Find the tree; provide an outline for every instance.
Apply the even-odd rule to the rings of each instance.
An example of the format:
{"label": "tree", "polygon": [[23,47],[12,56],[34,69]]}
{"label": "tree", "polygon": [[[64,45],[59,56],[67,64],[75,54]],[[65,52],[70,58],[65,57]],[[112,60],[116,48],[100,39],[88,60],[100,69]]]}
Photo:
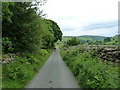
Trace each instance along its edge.
{"label": "tree", "polygon": [[[41,20],[40,19],[38,15],[36,13],[36,8],[32,8],[31,5],[31,3],[24,3],[20,2],[18,3],[14,3],[14,6],[9,6],[9,8],[13,14],[12,19],[11,17],[12,23],[8,25],[8,27],[5,26],[6,28],[4,29],[3,27],[3,36],[7,36],[8,37],[12,40],[15,52],[19,52],[23,51],[23,52],[25,51],[32,52],[37,50],[36,47],[37,46],[40,44],[41,35],[40,35],[41,33],[40,28],[40,24],[39,24],[36,22]],[[4,24],[3,26],[4,28]],[[8,29],[9,28],[9,31]]]}
{"label": "tree", "polygon": [[54,38],[54,33],[51,26],[50,25],[46,23],[46,19],[45,18],[44,22],[41,23],[44,25],[42,25],[44,29],[43,31],[42,38],[42,48],[46,48],[46,49],[51,48],[55,47],[54,46],[55,41],[54,43],[55,36]]}
{"label": "tree", "polygon": [[10,5],[14,5],[14,3],[12,2],[3,2],[2,5],[2,20],[9,22],[13,22],[11,21],[11,17],[13,16],[13,14],[10,10],[9,7]]}
{"label": "tree", "polygon": [[44,32],[43,37],[43,47],[41,48],[53,48],[55,43],[59,40],[62,40],[62,33],[59,27],[56,22],[53,21],[49,19],[48,21],[48,19],[44,19],[44,23],[43,21],[44,25],[44,29],[45,28],[43,32]]}
{"label": "tree", "polygon": [[46,19],[47,24],[49,24],[53,31],[55,39],[54,42],[57,42],[59,39],[61,42],[62,38],[62,33],[59,26],[58,26],[56,22],[52,21],[53,20]]}
{"label": "tree", "polygon": [[75,37],[73,37],[67,41],[67,45],[72,46],[80,44],[80,40]]}
{"label": "tree", "polygon": [[[9,39],[4,39],[5,44],[4,45],[4,50],[8,52],[9,50],[6,48],[10,47],[12,48],[11,51],[15,53],[16,52],[27,52],[34,53],[38,51],[42,48],[50,48],[54,47],[54,43],[58,41],[56,40],[61,40],[62,38],[62,33],[58,25],[54,21],[45,19],[41,16],[43,16],[42,11],[39,11],[38,13],[37,5],[40,3],[33,2],[35,3],[27,2],[17,2],[9,3],[5,2],[4,4],[3,2],[3,6],[2,13],[3,11],[2,18],[3,16],[2,25],[2,36]],[[13,44],[6,44],[6,40]]]}
{"label": "tree", "polygon": [[108,37],[104,39],[104,42],[110,42],[111,41],[110,37]]}

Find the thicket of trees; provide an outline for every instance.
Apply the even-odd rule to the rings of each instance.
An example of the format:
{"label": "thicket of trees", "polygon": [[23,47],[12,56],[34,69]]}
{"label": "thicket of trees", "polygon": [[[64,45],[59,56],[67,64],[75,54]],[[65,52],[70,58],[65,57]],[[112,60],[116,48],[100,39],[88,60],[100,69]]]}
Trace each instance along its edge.
{"label": "thicket of trees", "polygon": [[[66,45],[71,46],[78,45],[78,44],[82,45],[86,44],[84,45],[118,45],[118,40],[119,36],[115,35],[117,36],[109,37],[104,38],[106,39],[99,40],[95,40],[87,38],[86,39],[82,38],[84,39],[78,37],[74,37],[70,38],[70,37],[66,39],[68,40],[64,41],[63,41]],[[64,40],[64,39],[63,38],[63,40]]]}
{"label": "thicket of trees", "polygon": [[104,40],[104,42],[110,42],[111,41],[110,37],[106,37]]}
{"label": "thicket of trees", "polygon": [[54,43],[62,39],[62,33],[59,27],[56,22],[55,22],[51,20],[45,19],[43,17],[42,10],[38,10],[37,6],[40,5],[41,5],[45,3],[44,1],[39,3],[35,2],[34,3],[28,2],[6,2],[2,3],[2,37],[3,41],[2,45],[3,47],[3,52],[6,53],[12,52],[16,53],[17,52],[25,52],[34,53],[40,51],[38,50],[42,48],[49,49],[47,48],[52,48],[54,47]]}
{"label": "thicket of trees", "polygon": [[70,46],[79,45],[80,43],[80,39],[77,38],[77,37],[73,37],[67,41],[67,45]]}

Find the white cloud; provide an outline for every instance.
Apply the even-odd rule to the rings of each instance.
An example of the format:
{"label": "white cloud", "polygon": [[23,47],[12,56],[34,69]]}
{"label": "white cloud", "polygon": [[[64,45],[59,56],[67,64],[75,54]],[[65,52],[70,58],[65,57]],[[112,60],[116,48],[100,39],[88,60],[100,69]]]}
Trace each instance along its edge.
{"label": "white cloud", "polygon": [[94,29],[89,31],[83,30],[78,29],[69,31],[64,31],[65,36],[70,36],[70,35],[74,36],[87,35],[94,35],[107,36],[112,36],[116,35],[117,32],[118,34],[118,29],[117,31],[118,27],[112,27],[114,28],[104,29]]}
{"label": "white cloud", "polygon": [[[83,30],[85,26],[90,25],[93,23],[101,23],[113,21],[118,20],[118,1],[120,0],[48,0],[44,7],[44,13],[48,14],[48,16],[47,18],[51,19],[58,23],[58,24],[63,32],[63,35],[72,35],[77,36],[78,34],[79,36],[78,31],[82,31],[79,33],[86,34],[83,32],[86,32],[88,34],[95,34],[94,32],[96,31],[97,33],[97,30],[89,31],[89,33]],[[111,28],[107,29],[101,30],[101,34],[102,32],[105,36],[109,35],[106,33],[105,35],[104,30],[109,31],[110,29]],[[65,30],[66,28],[67,27],[70,29]],[[112,29],[110,30],[114,33],[115,33]],[[110,33],[112,32],[107,32]],[[71,26],[71,30],[70,28]]]}

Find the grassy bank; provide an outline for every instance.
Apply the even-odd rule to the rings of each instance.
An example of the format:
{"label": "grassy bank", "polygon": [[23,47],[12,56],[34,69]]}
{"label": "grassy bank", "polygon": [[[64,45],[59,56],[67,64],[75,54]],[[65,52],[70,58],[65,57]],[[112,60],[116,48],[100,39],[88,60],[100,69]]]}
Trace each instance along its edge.
{"label": "grassy bank", "polygon": [[41,53],[35,54],[33,54],[23,53],[20,57],[16,57],[16,60],[7,64],[2,67],[3,76],[3,80],[2,87],[5,88],[24,88],[27,83],[37,74],[40,69],[44,64],[46,60],[47,60],[50,55],[52,51],[53,50],[45,50],[43,49],[39,52]]}
{"label": "grassy bank", "polygon": [[116,88],[120,87],[118,85],[118,67],[114,66],[112,63],[108,62],[104,62],[100,60],[99,55],[97,51],[93,50],[86,51],[84,47],[72,47],[66,50],[62,49],[61,50],[61,54],[63,58],[63,59],[67,65],[71,70],[78,81],[79,85],[83,88]]}

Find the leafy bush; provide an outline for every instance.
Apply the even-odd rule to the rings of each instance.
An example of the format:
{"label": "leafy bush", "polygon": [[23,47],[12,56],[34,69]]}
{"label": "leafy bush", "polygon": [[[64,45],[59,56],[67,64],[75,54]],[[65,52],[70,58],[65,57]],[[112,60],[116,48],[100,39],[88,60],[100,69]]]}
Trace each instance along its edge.
{"label": "leafy bush", "polygon": [[48,53],[48,51],[44,49],[41,49],[39,53],[41,54],[39,55],[47,55]]}
{"label": "leafy bush", "polygon": [[[23,56],[21,57],[19,57],[17,56],[15,61],[9,63],[2,67],[3,81],[3,88],[23,88],[34,76],[39,70],[43,65],[48,58],[48,56],[51,54],[49,53],[45,55],[33,54],[29,54],[25,53],[21,55]],[[49,52],[51,52],[50,50]],[[26,58],[25,56],[26,54]]]}
{"label": "leafy bush", "polygon": [[108,63],[104,62],[104,63],[100,60],[98,54],[97,55],[97,51],[93,50],[90,50],[86,52],[84,49],[84,48],[81,47],[81,48],[74,50],[74,48],[70,49],[65,53],[66,52],[62,50],[61,53],[63,54],[64,52],[63,59],[65,62],[70,68],[73,73],[77,79],[79,83],[82,88],[118,88],[118,81],[120,78],[118,76],[118,67],[113,66],[112,63],[106,62]]}

